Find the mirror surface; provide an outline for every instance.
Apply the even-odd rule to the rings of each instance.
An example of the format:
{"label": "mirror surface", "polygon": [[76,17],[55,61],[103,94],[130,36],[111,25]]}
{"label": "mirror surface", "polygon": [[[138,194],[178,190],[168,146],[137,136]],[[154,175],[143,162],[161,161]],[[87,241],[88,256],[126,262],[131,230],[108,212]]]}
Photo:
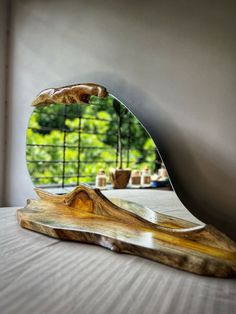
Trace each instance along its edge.
{"label": "mirror surface", "polygon": [[[108,199],[119,198],[134,202],[159,212],[201,224],[182,204],[172,189],[168,175],[163,162],[151,137],[136,117],[128,110],[124,104],[111,94],[107,94],[101,86],[98,90],[103,97],[79,94],[79,101],[72,98],[74,103],[70,103],[73,86],[63,88],[46,90],[40,93],[34,102],[35,108],[29,120],[26,139],[26,157],[28,171],[35,187],[43,189],[51,193],[62,194],[70,192],[77,186],[82,183],[101,189]],[[92,89],[94,84],[84,86]],[[57,96],[52,97],[51,91]]]}
{"label": "mirror surface", "polygon": [[64,193],[70,191],[79,184],[84,183],[104,189],[112,189],[115,180],[114,175],[121,175],[126,172],[126,182],[117,187],[128,188],[171,189],[170,182],[165,168],[151,137],[135,116],[115,97],[110,94],[105,98],[91,96],[89,104],[72,104],[68,105],[54,104],[36,107],[30,118],[27,132],[26,151],[27,166],[34,186],[42,188],[54,193]]}

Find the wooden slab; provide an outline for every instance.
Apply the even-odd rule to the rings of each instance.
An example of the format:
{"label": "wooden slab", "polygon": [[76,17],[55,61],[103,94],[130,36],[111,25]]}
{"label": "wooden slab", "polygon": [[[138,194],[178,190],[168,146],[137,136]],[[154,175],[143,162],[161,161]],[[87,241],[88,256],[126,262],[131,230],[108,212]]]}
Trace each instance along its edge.
{"label": "wooden slab", "polygon": [[56,238],[96,244],[117,252],[136,255],[160,262],[167,265],[198,274],[219,277],[234,277],[236,273],[236,245],[233,241],[213,227],[208,225],[200,225],[180,219],[157,213],[136,203],[117,199],[109,200],[97,189],[92,189],[87,186],[81,185],[70,193],[63,195],[53,195],[42,190],[36,189],[39,200],[28,200],[26,207],[17,211],[18,223],[23,227]]}

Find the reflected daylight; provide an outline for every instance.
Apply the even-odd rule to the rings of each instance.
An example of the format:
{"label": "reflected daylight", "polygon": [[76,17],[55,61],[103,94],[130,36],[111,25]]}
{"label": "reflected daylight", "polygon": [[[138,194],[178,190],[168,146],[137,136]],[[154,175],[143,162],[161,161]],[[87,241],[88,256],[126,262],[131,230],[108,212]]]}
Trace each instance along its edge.
{"label": "reflected daylight", "polygon": [[169,179],[165,168],[152,139],[140,122],[119,100],[109,93],[106,97],[102,98],[95,96],[91,96],[88,104],[79,103],[65,104],[54,103],[36,107],[31,115],[28,126],[26,156],[28,170],[34,185],[55,193],[65,192],[82,183],[102,189],[123,188],[160,188],[171,189]]}

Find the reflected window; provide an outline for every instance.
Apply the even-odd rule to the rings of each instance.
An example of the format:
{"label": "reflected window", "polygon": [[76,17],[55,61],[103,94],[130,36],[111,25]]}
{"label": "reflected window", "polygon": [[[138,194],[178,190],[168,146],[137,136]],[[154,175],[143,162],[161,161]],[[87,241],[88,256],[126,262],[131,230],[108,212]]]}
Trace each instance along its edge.
{"label": "reflected window", "polygon": [[[148,168],[152,174],[157,172],[161,165],[161,159],[156,149],[156,147],[152,139],[138,120],[127,108],[113,96],[110,95],[104,99],[91,96],[90,105],[74,104],[69,105],[53,104],[41,107],[37,107],[33,112],[30,119],[27,132],[27,147],[26,151],[27,165],[34,186],[44,188],[73,187],[81,183],[86,183],[91,185],[95,184],[97,174],[102,168],[107,177],[107,182],[109,187],[109,173],[110,169],[120,167],[120,157],[122,160],[122,167],[140,171],[145,168]],[[120,147],[119,136],[121,137],[122,150],[121,157],[119,153]]]}

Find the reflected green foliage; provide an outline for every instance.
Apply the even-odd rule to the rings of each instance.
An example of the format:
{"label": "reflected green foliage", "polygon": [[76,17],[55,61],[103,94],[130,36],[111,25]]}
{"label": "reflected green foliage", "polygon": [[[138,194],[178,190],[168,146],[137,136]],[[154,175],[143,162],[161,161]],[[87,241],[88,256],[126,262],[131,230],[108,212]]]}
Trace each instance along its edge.
{"label": "reflected green foliage", "polygon": [[[36,108],[31,116],[27,132],[27,147],[26,154],[28,169],[33,181],[34,185],[53,185],[62,184],[62,176],[65,177],[64,181],[65,185],[75,185],[79,183],[94,183],[96,175],[99,169],[103,168],[108,175],[110,168],[118,167],[118,156],[117,152],[118,138],[118,120],[117,109],[114,105],[115,100],[111,95],[104,99],[100,99],[96,97],[91,97],[90,101],[90,105],[75,104],[66,106],[57,104]],[[156,167],[155,161],[160,159],[156,151],[155,144],[148,134],[139,122],[128,110],[124,110],[124,114],[122,118],[121,134],[123,167],[136,168],[141,169],[147,165],[154,171]]]}

